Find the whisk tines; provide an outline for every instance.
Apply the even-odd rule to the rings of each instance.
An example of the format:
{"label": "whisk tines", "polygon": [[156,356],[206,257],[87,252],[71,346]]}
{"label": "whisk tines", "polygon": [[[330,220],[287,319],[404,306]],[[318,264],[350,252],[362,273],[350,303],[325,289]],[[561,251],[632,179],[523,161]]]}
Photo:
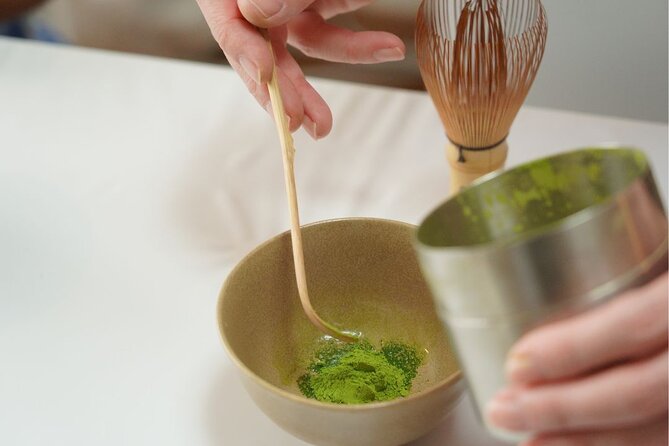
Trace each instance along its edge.
{"label": "whisk tines", "polygon": [[[512,123],[534,80],[543,56],[547,34],[547,24],[544,10],[540,0],[423,0],[418,12],[416,34],[416,46],[419,65],[425,85],[437,108],[449,139],[460,150],[459,163],[464,162],[463,150],[487,150],[504,142]],[[467,170],[468,166],[455,166]]]}
{"label": "whisk tines", "polygon": [[453,64],[450,83],[451,94],[456,95],[460,93],[467,94],[473,99],[502,92],[506,86],[507,66],[505,49],[504,34],[498,7],[496,2],[488,2],[484,0],[470,0],[463,8],[456,30],[456,38],[453,43]]}

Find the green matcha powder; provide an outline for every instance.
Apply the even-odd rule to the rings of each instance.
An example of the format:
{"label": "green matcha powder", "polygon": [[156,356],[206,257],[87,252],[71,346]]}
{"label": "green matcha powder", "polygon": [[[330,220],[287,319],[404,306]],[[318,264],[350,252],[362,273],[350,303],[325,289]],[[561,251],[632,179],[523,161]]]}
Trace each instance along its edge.
{"label": "green matcha powder", "polygon": [[412,382],[423,359],[422,355],[414,348],[407,345],[395,342],[383,343],[380,349],[376,349],[366,340],[355,343],[344,343],[333,340],[326,342],[316,351],[315,358],[304,375],[300,376],[297,381],[299,389],[305,396],[321,401],[342,404],[358,404],[390,400],[408,395]]}

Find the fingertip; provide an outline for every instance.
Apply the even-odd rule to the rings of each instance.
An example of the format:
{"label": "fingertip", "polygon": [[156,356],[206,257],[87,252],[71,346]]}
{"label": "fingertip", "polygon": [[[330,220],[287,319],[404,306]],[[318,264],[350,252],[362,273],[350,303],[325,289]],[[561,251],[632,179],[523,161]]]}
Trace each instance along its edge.
{"label": "fingertip", "polygon": [[333,120],[331,111],[327,104],[317,91],[303,78],[301,78],[301,93],[304,106],[304,114],[305,118],[303,126],[309,135],[315,140],[323,138],[329,134],[332,128],[332,122]]}
{"label": "fingertip", "polygon": [[238,63],[245,73],[252,81],[256,83],[260,83],[261,75],[260,70],[256,63],[244,55],[240,55],[238,59]]}
{"label": "fingertip", "polygon": [[532,384],[548,380],[554,375],[553,370],[546,370],[547,367],[551,367],[555,362],[553,359],[554,353],[551,349],[554,343],[549,331],[548,333],[545,327],[529,332],[522,336],[511,348],[507,353],[505,365],[505,372],[507,380],[513,384]]}
{"label": "fingertip", "polygon": [[273,111],[271,101],[268,100],[266,103],[262,104],[261,105],[264,110],[273,118]]}
{"label": "fingertip", "polygon": [[259,64],[258,70],[259,82],[263,84],[266,84],[270,82],[272,77],[273,69],[272,62],[268,63],[270,64]]}
{"label": "fingertip", "polygon": [[396,47],[390,48],[385,48],[374,51],[372,55],[373,59],[377,62],[384,62],[399,61],[405,59],[405,54],[401,49]]}
{"label": "fingertip", "polygon": [[273,70],[271,60],[269,63],[261,58],[256,57],[255,61],[250,58],[254,56],[248,56],[243,54],[237,59],[237,63],[247,77],[252,80],[255,84],[262,85],[268,84],[271,79]]}
{"label": "fingertip", "polygon": [[242,69],[245,75],[257,83],[266,83],[271,79],[273,64],[273,58],[265,39],[261,36],[257,29],[241,18],[237,18],[211,28],[215,39],[225,54],[230,64]]}
{"label": "fingertip", "polygon": [[314,106],[307,107],[309,113],[305,113],[305,118],[309,118],[309,123],[312,127],[312,131],[308,133],[316,140],[323,138],[329,134],[332,128],[332,117],[331,112],[323,100],[323,102]]}
{"label": "fingertip", "polygon": [[303,117],[296,114],[290,115],[292,114],[288,114],[287,118],[288,118],[289,129],[292,133],[293,132],[297,131],[301,126],[304,118]]}
{"label": "fingertip", "polygon": [[286,114],[289,119],[289,128],[292,133],[301,127],[304,117],[304,110],[298,94],[292,84],[281,74],[280,75],[281,93]]}
{"label": "fingertip", "polygon": [[330,117],[329,119],[323,120],[323,121],[319,127],[318,136],[319,139],[325,137],[330,134],[330,133],[332,129],[332,118]]}
{"label": "fingertip", "polygon": [[402,54],[406,54],[406,46],[402,39],[397,36],[393,34],[389,34],[390,38],[392,41],[392,46],[393,46],[399,49],[402,53]]}
{"label": "fingertip", "polygon": [[325,118],[314,118],[310,117],[306,112],[302,122],[302,127],[309,135],[313,140],[317,140],[321,139],[325,137],[330,133],[332,126],[332,120]]}
{"label": "fingertip", "polygon": [[500,428],[515,431],[522,431],[527,429],[527,423],[523,412],[519,402],[519,397],[517,393],[510,389],[504,389],[497,394],[485,407],[485,414],[487,419],[491,424]]}
{"label": "fingertip", "polygon": [[[290,132],[294,132],[299,129],[302,122],[303,118],[290,113],[286,111],[286,119]],[[267,112],[270,116],[274,121],[274,114],[271,101],[269,101],[264,105],[262,106],[266,112]]]}
{"label": "fingertip", "polygon": [[378,38],[379,42],[378,43],[380,49],[394,49],[404,58],[406,54],[406,46],[401,38],[395,35],[390,33],[384,32],[376,32],[379,37]]}
{"label": "fingertip", "polygon": [[302,126],[312,139],[317,140],[319,139],[318,134],[318,129],[317,125],[309,116],[305,114],[303,119]]}
{"label": "fingertip", "polygon": [[268,46],[262,37],[263,42],[254,43],[254,46],[249,45],[248,50],[251,54],[247,57],[252,57],[256,66],[258,81],[259,83],[264,84],[270,82],[273,72],[274,60]]}
{"label": "fingertip", "polygon": [[526,351],[512,351],[508,356],[505,365],[505,372],[508,382],[515,384],[530,384],[541,380],[541,373],[536,366],[536,362],[531,354]]}

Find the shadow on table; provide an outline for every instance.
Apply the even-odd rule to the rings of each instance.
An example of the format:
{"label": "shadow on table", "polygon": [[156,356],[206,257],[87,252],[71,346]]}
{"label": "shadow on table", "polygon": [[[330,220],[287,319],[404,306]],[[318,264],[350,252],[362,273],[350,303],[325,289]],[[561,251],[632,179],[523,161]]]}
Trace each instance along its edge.
{"label": "shadow on table", "polygon": [[452,411],[443,420],[436,428],[424,436],[412,442],[408,443],[403,446],[508,446],[508,444],[492,438],[485,430],[477,417],[473,408],[470,395],[466,395]]}
{"label": "shadow on table", "polygon": [[[456,408],[443,419],[439,426],[421,438],[405,444],[404,446],[444,446],[446,443],[444,439],[455,430],[455,423],[457,422],[457,418],[454,414]],[[465,446],[465,443],[459,443],[447,442],[448,446]]]}
{"label": "shadow on table", "polygon": [[[193,147],[189,158],[182,163],[173,182],[176,186],[173,190],[166,219],[171,225],[177,241],[202,258],[209,259],[214,263],[229,266],[235,263],[260,242],[286,229],[288,220],[281,174],[281,162],[279,150],[269,152],[263,144],[245,144],[243,140],[233,141],[221,130],[221,134],[211,135],[209,140]],[[236,150],[225,150],[221,146],[221,140],[230,145],[244,148]]]}
{"label": "shadow on table", "polygon": [[474,443],[465,438],[460,438],[460,436],[454,433],[460,430],[458,423],[459,418],[455,412],[457,407],[453,412],[446,416],[438,426],[423,437],[408,443],[402,446],[473,446]]}

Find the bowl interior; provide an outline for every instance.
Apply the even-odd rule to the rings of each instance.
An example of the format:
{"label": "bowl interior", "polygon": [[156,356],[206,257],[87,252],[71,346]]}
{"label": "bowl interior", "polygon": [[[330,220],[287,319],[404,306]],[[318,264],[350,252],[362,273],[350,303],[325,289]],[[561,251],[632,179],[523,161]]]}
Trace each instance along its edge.
{"label": "bowl interior", "polygon": [[[322,318],[342,328],[359,331],[377,347],[381,341],[398,341],[413,345],[427,353],[410,392],[417,393],[446,379],[458,371],[458,365],[443,328],[436,314],[430,293],[421,275],[412,246],[413,227],[402,223],[370,219],[344,219],[313,224],[303,228],[306,270],[310,297],[315,309]],[[222,290],[218,309],[219,325],[229,351],[247,370],[275,387],[300,395],[296,381],[308,366],[322,334],[313,327],[302,311],[296,287],[289,233],[284,233],[262,245],[242,260],[229,276]]]}

